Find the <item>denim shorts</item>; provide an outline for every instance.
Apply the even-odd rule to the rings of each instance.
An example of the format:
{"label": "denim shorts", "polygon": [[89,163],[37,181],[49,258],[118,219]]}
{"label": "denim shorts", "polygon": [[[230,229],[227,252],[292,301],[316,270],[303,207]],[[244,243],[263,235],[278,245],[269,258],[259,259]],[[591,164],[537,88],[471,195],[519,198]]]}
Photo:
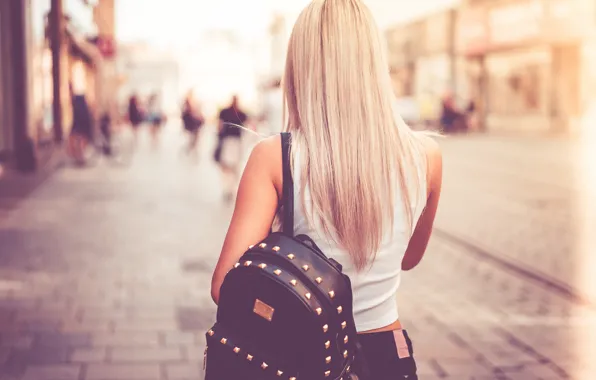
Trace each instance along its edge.
{"label": "denim shorts", "polygon": [[418,380],[416,365],[413,355],[413,349],[411,340],[405,330],[396,330],[395,331],[365,334],[359,334],[359,340],[361,347],[366,369],[360,368],[358,364],[355,364],[354,371],[360,377],[364,378],[365,372],[371,380],[398,380],[402,379],[413,380]]}

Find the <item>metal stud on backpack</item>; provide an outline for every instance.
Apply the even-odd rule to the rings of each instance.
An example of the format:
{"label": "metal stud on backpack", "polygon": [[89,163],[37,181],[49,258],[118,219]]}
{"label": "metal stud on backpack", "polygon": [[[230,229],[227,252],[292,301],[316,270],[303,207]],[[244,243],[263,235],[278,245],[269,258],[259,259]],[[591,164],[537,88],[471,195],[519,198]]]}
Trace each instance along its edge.
{"label": "metal stud on backpack", "polygon": [[283,217],[283,233],[273,233],[257,245],[250,247],[226,277],[221,289],[216,324],[207,332],[206,369],[206,380],[243,379],[325,380],[330,379],[339,380],[358,379],[352,372],[352,366],[359,357],[357,335],[352,312],[352,292],[349,278],[342,273],[341,265],[324,255],[308,236],[293,236],[293,185],[289,163],[289,134],[282,134],[282,149],[284,162]]}

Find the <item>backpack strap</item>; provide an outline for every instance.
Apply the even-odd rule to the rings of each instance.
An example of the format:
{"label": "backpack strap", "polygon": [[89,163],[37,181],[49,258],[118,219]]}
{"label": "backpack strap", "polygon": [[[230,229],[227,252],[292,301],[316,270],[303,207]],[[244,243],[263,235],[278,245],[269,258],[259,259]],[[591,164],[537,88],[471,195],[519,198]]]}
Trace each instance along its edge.
{"label": "backpack strap", "polygon": [[282,200],[283,219],[282,232],[288,236],[293,237],[294,233],[294,187],[290,159],[290,143],[291,137],[290,133],[284,132],[281,133],[282,153],[283,177]]}

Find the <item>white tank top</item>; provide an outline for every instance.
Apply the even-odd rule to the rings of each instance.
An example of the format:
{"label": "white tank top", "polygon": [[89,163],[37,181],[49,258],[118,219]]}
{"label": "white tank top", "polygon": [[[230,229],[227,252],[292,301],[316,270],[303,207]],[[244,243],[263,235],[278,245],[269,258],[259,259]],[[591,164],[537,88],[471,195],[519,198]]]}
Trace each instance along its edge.
{"label": "white tank top", "polygon": [[[352,284],[354,317],[357,331],[366,331],[383,327],[391,324],[398,319],[398,310],[396,296],[401,277],[401,264],[411,236],[406,215],[404,211],[401,191],[398,185],[394,203],[396,207],[392,236],[387,234],[372,264],[362,271],[357,272],[348,253],[325,236],[322,229],[309,225],[302,202],[303,195],[300,191],[301,187],[301,171],[300,148],[293,144],[294,166],[293,172],[294,184],[294,231],[295,235],[306,234],[311,238],[327,256],[336,260],[343,266],[343,272],[349,276]],[[417,169],[420,175],[420,199],[412,199],[410,205],[415,226],[426,204],[426,168],[421,157],[417,161]],[[308,207],[310,196],[308,186],[304,191],[305,203]]]}

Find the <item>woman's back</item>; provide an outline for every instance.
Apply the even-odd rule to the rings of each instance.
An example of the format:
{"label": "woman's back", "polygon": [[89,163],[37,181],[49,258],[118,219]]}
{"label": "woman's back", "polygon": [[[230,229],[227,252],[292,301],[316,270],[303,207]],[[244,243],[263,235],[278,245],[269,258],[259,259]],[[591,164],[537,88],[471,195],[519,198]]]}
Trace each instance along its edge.
{"label": "woman's back", "polygon": [[[294,231],[296,235],[304,234],[309,236],[327,256],[333,258],[343,266],[343,271],[351,278],[354,301],[354,317],[358,331],[366,331],[391,324],[398,319],[396,293],[400,283],[402,267],[402,261],[410,240],[413,227],[409,225],[408,218],[402,202],[403,195],[398,185],[396,186],[393,216],[394,223],[385,233],[378,251],[367,267],[361,271],[356,268],[349,252],[344,249],[326,235],[325,231],[316,222],[312,223],[312,209],[308,206],[312,201],[308,185],[303,187],[300,178],[303,169],[301,165],[301,149],[295,144],[293,148],[294,162],[293,175],[295,179],[294,204]],[[409,181],[413,181],[414,185],[425,190],[420,192],[418,198],[410,200],[410,211],[415,226],[426,204],[427,198],[426,185],[426,157],[419,156],[416,161],[417,176],[413,176]]]}
{"label": "woman's back", "polygon": [[[401,271],[413,269],[421,260],[429,240],[439,200],[442,177],[442,160],[438,145],[429,138],[410,129],[397,114],[382,37],[368,9],[361,0],[315,0],[300,14],[290,38],[283,82],[286,112],[284,131],[291,134],[292,171],[295,186],[294,219],[296,234],[306,234],[317,243],[324,253],[341,263],[351,280],[354,299],[354,315],[365,358],[373,368],[371,378],[378,380],[405,378],[416,379],[411,346],[398,318],[395,296],[399,285]],[[220,288],[225,276],[249,245],[262,241],[269,233],[283,199],[283,181],[280,136],[263,140],[253,149],[240,184],[234,213],[212,281],[212,298],[218,303]]]}

